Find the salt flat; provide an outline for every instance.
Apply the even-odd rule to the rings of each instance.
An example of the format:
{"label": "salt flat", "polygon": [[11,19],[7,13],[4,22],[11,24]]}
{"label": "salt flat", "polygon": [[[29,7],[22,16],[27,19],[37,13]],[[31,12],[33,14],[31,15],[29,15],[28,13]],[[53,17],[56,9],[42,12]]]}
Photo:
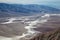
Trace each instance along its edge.
{"label": "salt flat", "polygon": [[[43,14],[45,15],[40,16],[42,15],[38,16],[40,15],[33,17],[35,16],[22,17],[22,20],[19,16],[19,18],[12,18],[8,19],[8,21],[0,23],[0,36],[1,40],[5,40],[5,39],[8,40],[22,40],[29,39],[33,36],[34,36],[38,33],[46,32],[51,31],[57,28],[59,28],[60,24],[59,21],[60,23],[60,16],[55,14],[54,15],[50,14]],[[56,26],[59,25],[58,27]],[[3,37],[4,39],[2,39]],[[31,18],[32,18],[32,19],[31,20]],[[58,20],[57,21],[57,19],[58,19]]]}

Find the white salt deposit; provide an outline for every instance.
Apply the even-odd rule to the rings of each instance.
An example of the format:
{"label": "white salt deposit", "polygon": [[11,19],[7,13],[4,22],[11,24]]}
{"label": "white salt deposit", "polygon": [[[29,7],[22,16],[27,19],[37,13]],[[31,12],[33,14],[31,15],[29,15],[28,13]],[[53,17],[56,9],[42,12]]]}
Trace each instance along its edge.
{"label": "white salt deposit", "polygon": [[10,21],[2,23],[0,24],[6,24],[13,23],[14,20],[16,20],[16,18],[12,18],[8,19]]}
{"label": "white salt deposit", "polygon": [[[29,22],[28,26],[25,26],[25,29],[27,29],[27,33],[23,33],[21,36],[16,36],[16,37],[13,37],[9,39],[9,38],[7,39],[7,38],[3,38],[2,40],[19,40],[20,38],[23,38],[23,37],[27,39],[30,39],[30,38],[26,38],[26,36],[31,35],[36,33],[40,33],[40,32],[33,30],[33,28],[37,28],[33,26],[36,25],[37,23],[44,23],[47,22],[48,18],[51,16],[49,14],[45,14],[45,15],[41,16],[43,18],[45,17],[46,19],[42,19],[41,21],[40,19],[34,20],[34,21],[31,21]],[[8,23],[12,23],[14,20],[16,20],[15,18],[11,18],[9,21],[2,24],[8,24]],[[46,17],[47,17],[47,18]]]}

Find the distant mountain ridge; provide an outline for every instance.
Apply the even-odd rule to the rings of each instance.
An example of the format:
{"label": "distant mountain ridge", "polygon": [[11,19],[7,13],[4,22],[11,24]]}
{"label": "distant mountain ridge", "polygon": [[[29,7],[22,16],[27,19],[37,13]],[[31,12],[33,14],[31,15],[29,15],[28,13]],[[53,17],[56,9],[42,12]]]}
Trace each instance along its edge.
{"label": "distant mountain ridge", "polygon": [[19,15],[28,15],[38,13],[60,13],[60,9],[55,8],[43,5],[30,4],[29,5],[17,4],[12,4],[0,3],[0,13],[5,12],[7,12],[8,14],[12,14],[16,15],[14,14]]}

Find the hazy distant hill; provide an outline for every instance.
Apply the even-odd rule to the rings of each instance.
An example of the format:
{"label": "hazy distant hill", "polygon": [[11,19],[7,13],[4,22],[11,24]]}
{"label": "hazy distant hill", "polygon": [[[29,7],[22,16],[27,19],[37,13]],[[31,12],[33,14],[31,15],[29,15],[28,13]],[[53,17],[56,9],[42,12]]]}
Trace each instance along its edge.
{"label": "hazy distant hill", "polygon": [[[55,8],[43,5],[30,4],[29,5],[17,4],[12,4],[0,3],[0,16],[1,14],[2,13],[4,16],[5,14],[3,14],[5,13],[7,12],[6,16],[7,14],[20,15],[29,15],[37,13],[60,13],[60,9]],[[2,12],[5,12],[3,13]]]}

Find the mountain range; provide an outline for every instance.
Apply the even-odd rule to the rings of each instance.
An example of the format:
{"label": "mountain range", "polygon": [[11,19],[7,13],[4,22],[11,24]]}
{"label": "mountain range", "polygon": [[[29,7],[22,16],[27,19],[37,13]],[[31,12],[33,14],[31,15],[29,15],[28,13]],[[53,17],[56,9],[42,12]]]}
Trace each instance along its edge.
{"label": "mountain range", "polygon": [[5,15],[9,15],[7,16],[14,15],[30,15],[40,13],[60,13],[60,9],[55,8],[44,5],[31,4],[25,4],[27,5],[21,4],[12,4],[0,3],[0,17],[1,15],[5,17]]}

